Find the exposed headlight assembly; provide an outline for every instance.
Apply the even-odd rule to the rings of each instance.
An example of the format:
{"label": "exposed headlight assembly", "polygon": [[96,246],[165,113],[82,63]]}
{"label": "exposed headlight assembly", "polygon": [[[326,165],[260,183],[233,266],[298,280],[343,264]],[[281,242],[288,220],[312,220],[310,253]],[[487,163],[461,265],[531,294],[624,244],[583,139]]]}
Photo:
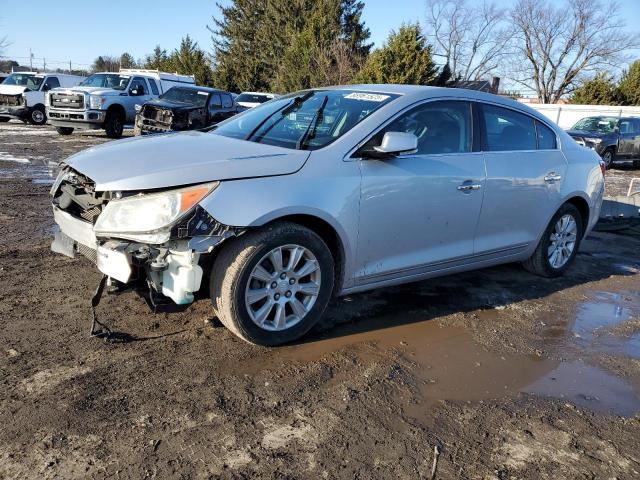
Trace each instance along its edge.
{"label": "exposed headlight assembly", "polygon": [[90,109],[101,109],[106,100],[105,98],[100,96],[94,95],[90,95],[89,98]]}
{"label": "exposed headlight assembly", "polygon": [[602,141],[602,139],[600,138],[587,138],[589,137],[585,138],[585,141],[596,145],[601,143]]}
{"label": "exposed headlight assembly", "polygon": [[218,186],[220,182],[216,182],[151,194],[142,194],[110,201],[99,216],[94,227],[95,234],[99,237],[114,237],[154,244],[160,244],[169,240],[170,228],[193,208],[200,201],[210,193]]}

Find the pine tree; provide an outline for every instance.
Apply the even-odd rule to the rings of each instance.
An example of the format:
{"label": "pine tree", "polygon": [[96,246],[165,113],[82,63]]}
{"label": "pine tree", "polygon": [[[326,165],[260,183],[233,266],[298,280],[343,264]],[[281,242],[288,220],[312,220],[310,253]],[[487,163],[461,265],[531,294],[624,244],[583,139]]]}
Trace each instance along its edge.
{"label": "pine tree", "polygon": [[154,49],[153,54],[147,55],[145,59],[144,68],[149,69],[155,69],[165,71],[169,68],[169,61],[166,49],[161,49],[160,45],[157,45]]}
{"label": "pine tree", "polygon": [[354,80],[359,83],[387,83],[429,85],[436,80],[437,68],[433,62],[431,46],[428,45],[419,24],[402,25],[398,32],[392,31],[383,47],[374,51],[368,58],[365,64]]}
{"label": "pine tree", "polygon": [[631,64],[628,70],[623,73],[619,86],[620,93],[625,105],[640,105],[640,60],[637,60]]}
{"label": "pine tree", "polygon": [[611,76],[606,73],[601,73],[592,79],[586,81],[579,87],[575,90],[570,98],[570,103],[575,104],[600,105],[617,105],[621,104],[621,95]]}
{"label": "pine tree", "polygon": [[179,48],[173,51],[169,58],[167,63],[171,67],[170,70],[181,74],[194,75],[197,85],[208,86],[213,86],[213,73],[205,52],[199,48],[198,43],[193,41],[188,34],[182,40]]}
{"label": "pine tree", "polygon": [[124,52],[120,57],[120,62],[119,60],[120,68],[136,68],[137,66],[136,62],[132,55],[127,52]]}

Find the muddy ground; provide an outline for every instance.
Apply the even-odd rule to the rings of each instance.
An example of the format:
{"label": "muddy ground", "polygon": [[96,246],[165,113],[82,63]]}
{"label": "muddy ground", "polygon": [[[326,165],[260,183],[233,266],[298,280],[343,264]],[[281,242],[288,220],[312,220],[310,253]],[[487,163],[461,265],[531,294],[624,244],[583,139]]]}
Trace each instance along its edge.
{"label": "muddy ground", "polygon": [[[99,308],[100,318],[128,340],[117,344],[89,337],[89,300],[101,276],[86,259],[69,259],[48,251],[53,226],[47,189],[56,163],[74,152],[108,140],[99,132],[62,137],[49,127],[35,128],[12,122],[0,127],[0,478],[179,478],[317,478],[400,479],[431,478],[435,463],[435,478],[513,479],[640,478],[640,237],[623,233],[594,233],[584,242],[575,264],[561,280],[545,280],[529,274],[515,264],[356,295],[334,301],[322,324],[297,345],[271,349],[247,345],[216,324],[208,300],[200,300],[183,313],[151,314],[142,300],[133,294],[105,298]],[[620,194],[637,172],[624,167],[609,172],[608,194]]]}

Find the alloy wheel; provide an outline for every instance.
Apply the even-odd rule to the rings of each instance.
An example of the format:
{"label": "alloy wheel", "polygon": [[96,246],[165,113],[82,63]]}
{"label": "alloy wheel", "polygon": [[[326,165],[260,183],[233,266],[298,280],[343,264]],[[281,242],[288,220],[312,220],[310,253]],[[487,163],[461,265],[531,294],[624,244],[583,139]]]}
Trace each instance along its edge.
{"label": "alloy wheel", "polygon": [[569,214],[565,214],[557,221],[553,231],[550,236],[550,243],[548,249],[548,259],[551,266],[556,269],[562,268],[569,260],[575,248],[577,239],[577,224],[573,216]]}
{"label": "alloy wheel", "polygon": [[251,320],[262,329],[273,331],[281,331],[292,327],[300,322],[314,306],[320,292],[321,280],[321,272],[320,265],[314,254],[308,249],[299,245],[289,244],[275,248],[263,256],[253,269],[250,274],[245,293],[245,304]]}

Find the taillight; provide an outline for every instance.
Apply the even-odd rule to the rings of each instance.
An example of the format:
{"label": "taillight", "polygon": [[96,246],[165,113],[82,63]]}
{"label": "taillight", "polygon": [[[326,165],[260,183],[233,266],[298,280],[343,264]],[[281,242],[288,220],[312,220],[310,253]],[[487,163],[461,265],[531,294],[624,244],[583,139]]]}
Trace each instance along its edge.
{"label": "taillight", "polygon": [[606,165],[604,161],[602,160],[599,161],[601,171],[603,176],[604,177],[606,173]]}

